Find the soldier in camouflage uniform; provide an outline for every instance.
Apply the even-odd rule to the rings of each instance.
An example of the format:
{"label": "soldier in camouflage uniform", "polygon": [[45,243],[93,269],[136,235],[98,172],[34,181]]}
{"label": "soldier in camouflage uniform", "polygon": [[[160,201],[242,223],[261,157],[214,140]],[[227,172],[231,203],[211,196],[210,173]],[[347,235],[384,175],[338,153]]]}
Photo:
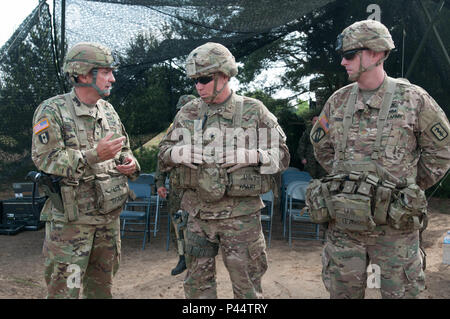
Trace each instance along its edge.
{"label": "soldier in camouflage uniform", "polygon": [[285,136],[274,115],[258,100],[237,95],[230,89],[229,79],[237,74],[237,66],[234,58],[227,48],[219,44],[209,42],[193,50],[189,55],[186,62],[187,75],[194,80],[197,91],[201,97],[186,104],[176,115],[173,125],[160,144],[159,160],[161,171],[168,171],[176,168],[171,175],[172,182],[185,189],[181,204],[182,209],[189,213],[186,238],[186,252],[191,258],[187,261],[188,271],[184,282],[185,298],[217,298],[215,266],[215,257],[220,246],[225,266],[229,272],[235,298],[263,298],[261,279],[267,268],[266,246],[260,219],[260,211],[264,205],[259,195],[269,190],[270,176],[288,168],[290,157],[285,141]]}
{"label": "soldier in camouflage uniform", "polygon": [[[450,125],[443,111],[426,91],[404,79],[394,79],[387,76],[384,70],[383,63],[394,46],[390,33],[384,25],[376,21],[368,20],[354,23],[338,35],[337,48],[343,55],[341,65],[345,67],[351,81],[355,82],[336,91],[327,101],[318,120],[312,129],[311,138],[317,160],[331,174],[321,180],[313,180],[307,191],[307,203],[311,210],[312,219],[318,222],[330,221],[322,257],[324,283],[332,298],[364,298],[365,288],[381,288],[382,298],[416,298],[424,288],[423,253],[419,246],[419,231],[426,221],[427,205],[424,191],[443,178],[450,165]],[[366,270],[369,264],[372,275],[368,276]]]}
{"label": "soldier in camouflage uniform", "polygon": [[[174,214],[180,209],[180,205],[183,193],[183,190],[176,187],[170,182],[170,178],[169,176],[170,189],[170,193],[168,199],[168,207],[174,231],[177,244],[177,251],[179,256],[179,260],[176,266],[171,270],[171,275],[177,275],[183,272],[186,268],[186,264],[184,250],[184,242],[178,231],[177,223],[175,221]],[[169,173],[165,172],[161,172],[157,164],[157,169],[155,175],[155,182],[159,196],[165,199],[167,196],[167,190],[165,186],[165,181]],[[194,95],[182,95],[179,99],[176,106],[176,110],[179,111],[183,105],[196,98]]]}
{"label": "soldier in camouflage uniform", "polygon": [[127,180],[138,176],[140,168],[130,149],[129,138],[113,106],[101,98],[108,96],[115,80],[112,72],[115,67],[114,59],[109,49],[99,44],[83,42],[77,44],[69,50],[63,65],[64,72],[69,76],[74,88],[70,93],[56,96],[41,103],[36,110],[33,119],[32,158],[37,168],[45,173],[62,178],[59,183],[60,193],[56,197],[61,201],[48,199],[42,210],[41,220],[47,221],[43,251],[45,258],[45,277],[48,291],[47,298],[79,298],[81,287],[84,298],[112,298],[112,279],[118,269],[121,251],[119,215],[128,196],[129,190]]}
{"label": "soldier in camouflage uniform", "polygon": [[311,124],[307,124],[306,130],[303,133],[299,141],[299,145],[296,153],[300,156],[301,162],[304,166],[304,170],[308,172],[313,178],[320,178],[326,174],[326,172],[320,165],[317,161],[314,155],[314,150],[310,140],[310,134],[312,126],[314,125],[318,118],[317,116],[314,116],[311,121]]}

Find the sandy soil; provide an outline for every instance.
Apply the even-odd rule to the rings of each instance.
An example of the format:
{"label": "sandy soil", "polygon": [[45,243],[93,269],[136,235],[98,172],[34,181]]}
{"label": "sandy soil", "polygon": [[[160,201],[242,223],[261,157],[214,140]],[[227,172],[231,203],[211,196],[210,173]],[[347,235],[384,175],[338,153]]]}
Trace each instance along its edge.
{"label": "sandy soil", "polygon": [[[135,298],[140,299],[180,299],[184,298],[183,287],[184,273],[177,276],[171,276],[170,271],[176,264],[177,258],[173,243],[167,252],[166,247],[166,222],[163,218],[160,230],[145,249],[141,251],[141,240],[124,238],[122,242],[122,259],[119,271],[114,282],[114,298],[123,299]],[[291,247],[282,237],[282,226],[279,216],[275,216],[271,247],[267,249],[269,268],[263,279],[263,289],[266,298],[275,298],[294,299],[298,298],[317,299],[327,299],[328,295],[321,281],[321,260],[322,242],[295,240]],[[17,299],[36,299],[45,298],[46,290],[43,276],[44,262],[41,252],[44,236],[44,229],[36,231],[25,231],[13,236],[0,235],[0,299],[8,298]],[[427,289],[420,297],[425,299],[450,298],[450,266],[442,264],[443,236],[450,227],[450,200],[433,199],[430,203],[430,219],[428,228],[424,234],[427,262],[426,277]],[[230,281],[220,255],[217,258],[218,298],[233,298]],[[381,298],[378,289],[367,289],[365,298],[372,299]]]}

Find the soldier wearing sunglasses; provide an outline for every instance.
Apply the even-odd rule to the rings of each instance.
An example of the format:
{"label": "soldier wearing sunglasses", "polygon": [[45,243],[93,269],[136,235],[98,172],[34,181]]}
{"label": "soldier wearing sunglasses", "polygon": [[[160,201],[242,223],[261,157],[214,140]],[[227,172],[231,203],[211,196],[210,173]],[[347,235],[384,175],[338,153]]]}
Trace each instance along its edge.
{"label": "soldier wearing sunglasses", "polygon": [[[185,298],[217,298],[215,258],[220,247],[225,265],[229,273],[235,298],[263,298],[261,280],[267,269],[266,245],[260,219],[260,210],[265,207],[260,196],[271,188],[271,177],[289,167],[290,156],[286,144],[286,137],[275,116],[258,100],[238,95],[231,90],[228,82],[238,71],[234,57],[224,45],[209,42],[195,49],[190,53],[186,61],[186,73],[193,81],[200,97],[186,104],[176,115],[173,125],[160,143],[159,166],[162,171],[171,171],[171,177],[176,186],[185,189],[181,203],[181,208],[189,213],[185,242],[185,251],[188,270],[184,282]],[[241,144],[242,138],[247,132],[254,132],[255,143]],[[180,152],[190,156],[181,160],[175,156]],[[215,147],[213,153],[207,150],[214,143]]]}
{"label": "soldier wearing sunglasses", "polygon": [[383,63],[395,46],[387,28],[377,21],[365,20],[350,25],[338,36],[336,48],[342,55],[341,63],[353,83],[338,90],[327,101],[310,135],[316,158],[329,174],[324,179],[312,181],[308,189],[307,202],[313,219],[317,222],[329,222],[326,244],[322,255],[324,283],[332,298],[363,298],[368,284],[368,264],[373,273],[369,279],[372,288],[381,288],[382,298],[416,298],[425,287],[424,264],[424,255],[419,238],[427,223],[427,203],[424,191],[439,181],[450,167],[450,126],[446,115],[433,98],[423,89],[404,79],[391,78],[385,73]]}

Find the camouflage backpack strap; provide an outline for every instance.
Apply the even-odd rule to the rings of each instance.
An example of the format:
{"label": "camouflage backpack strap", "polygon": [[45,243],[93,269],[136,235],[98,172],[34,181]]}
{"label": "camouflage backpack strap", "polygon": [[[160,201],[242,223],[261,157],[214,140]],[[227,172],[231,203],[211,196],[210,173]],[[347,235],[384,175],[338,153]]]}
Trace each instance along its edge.
{"label": "camouflage backpack strap", "polygon": [[243,105],[243,96],[236,95],[236,104],[235,113],[233,117],[233,128],[237,128],[241,127],[242,123]]}
{"label": "camouflage backpack strap", "polygon": [[[382,103],[377,122],[377,132],[376,139],[375,143],[373,147],[372,160],[378,160],[380,153],[381,142],[381,138],[383,134],[383,129],[386,123],[387,117],[393,100],[393,96],[396,88],[397,82],[396,80],[390,77],[386,77],[387,85],[386,91],[384,95]],[[392,122],[389,126],[387,133],[389,133],[392,127]]]}
{"label": "camouflage backpack strap", "polygon": [[76,115],[74,107],[75,107],[73,102],[70,97],[70,94],[65,94],[65,99],[69,110],[71,114],[71,118],[74,120],[76,133],[75,135],[77,139],[81,149],[84,150],[87,148],[88,144],[88,139],[86,129],[83,121],[81,121],[79,117]]}
{"label": "camouflage backpack strap", "polygon": [[353,115],[357,98],[358,92],[359,87],[358,87],[357,83],[354,83],[351,90],[350,95],[347,101],[345,115],[344,114],[343,125],[343,135],[342,140],[341,147],[338,151],[338,159],[340,160],[344,160],[345,158],[345,152],[347,141],[349,129],[352,122]]}

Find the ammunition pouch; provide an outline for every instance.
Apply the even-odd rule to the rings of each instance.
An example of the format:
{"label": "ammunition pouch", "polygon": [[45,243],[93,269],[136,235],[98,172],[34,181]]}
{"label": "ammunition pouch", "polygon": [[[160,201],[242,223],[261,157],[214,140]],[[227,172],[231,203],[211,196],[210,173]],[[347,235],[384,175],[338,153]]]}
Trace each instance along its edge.
{"label": "ammunition pouch", "polygon": [[197,193],[200,198],[205,202],[215,202],[221,200],[225,194],[228,182],[228,178],[227,174],[226,169],[222,168],[215,164],[210,165],[206,164],[198,167],[198,182]]}
{"label": "ammunition pouch", "polygon": [[95,174],[95,186],[97,198],[98,210],[101,214],[106,214],[112,211],[122,207],[125,203],[128,197],[129,191],[128,182],[128,178],[124,175],[117,171],[110,169],[107,174],[105,173]]}
{"label": "ammunition pouch", "polygon": [[266,175],[259,172],[257,167],[252,166],[248,166],[237,170],[229,174],[228,180],[228,184],[226,192],[228,196],[244,197],[253,196],[258,196],[267,192],[271,189],[271,181],[272,175]]}
{"label": "ammunition pouch", "polygon": [[185,254],[190,255],[196,257],[213,257],[217,256],[219,247],[218,244],[210,242],[205,238],[193,233],[188,230],[186,236],[186,241]]}
{"label": "ammunition pouch", "polygon": [[170,173],[171,184],[174,188],[185,189],[195,189],[198,185],[198,171],[190,168],[184,165],[180,165],[172,169]]}
{"label": "ammunition pouch", "polygon": [[388,213],[389,219],[388,221],[389,225],[398,230],[417,230],[423,228],[423,218],[426,217],[427,207],[427,202],[425,193],[417,184],[411,184],[400,190],[395,194]]}
{"label": "ammunition pouch", "polygon": [[61,188],[61,194],[64,210],[64,215],[66,220],[70,222],[72,221],[76,221],[78,219],[79,213],[78,203],[76,199],[76,194],[77,194],[76,190],[74,186],[66,185],[61,185],[60,190]]}
{"label": "ammunition pouch", "polygon": [[356,171],[349,174],[342,174],[330,175],[320,179],[313,179],[308,186],[306,194],[306,203],[310,211],[311,220],[316,223],[323,223],[333,219],[336,223],[336,228],[346,231],[361,232],[370,232],[378,225],[389,225],[396,229],[405,230],[419,229],[423,226],[421,222],[426,213],[427,204],[424,192],[415,184],[411,184],[405,188],[399,190],[395,188],[395,184],[388,181],[382,181],[374,175],[367,175]]}

